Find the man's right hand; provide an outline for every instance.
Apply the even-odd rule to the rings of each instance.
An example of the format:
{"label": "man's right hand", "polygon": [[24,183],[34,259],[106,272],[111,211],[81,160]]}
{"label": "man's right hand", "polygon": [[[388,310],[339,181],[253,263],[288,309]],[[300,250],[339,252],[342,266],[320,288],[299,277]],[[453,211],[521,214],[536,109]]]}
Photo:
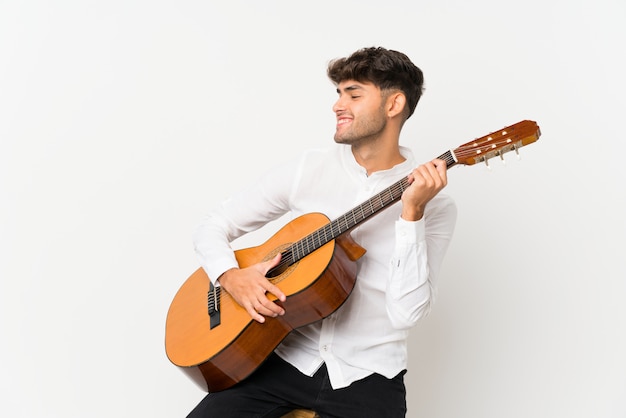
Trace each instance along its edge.
{"label": "man's right hand", "polygon": [[221,286],[232,296],[235,301],[245,309],[253,319],[260,323],[265,323],[265,316],[276,317],[285,313],[284,309],[268,298],[268,293],[272,294],[282,302],[286,300],[284,293],[275,285],[270,282],[265,276],[269,270],[277,265],[280,261],[281,256],[279,252],[273,259],[252,265],[242,269],[235,268],[228,270],[221,275],[218,280]]}

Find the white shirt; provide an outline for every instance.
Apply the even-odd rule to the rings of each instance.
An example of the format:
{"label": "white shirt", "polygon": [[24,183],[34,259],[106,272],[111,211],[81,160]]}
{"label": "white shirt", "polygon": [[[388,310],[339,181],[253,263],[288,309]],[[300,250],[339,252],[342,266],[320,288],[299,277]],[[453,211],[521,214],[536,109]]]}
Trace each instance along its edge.
{"label": "white shirt", "polygon": [[[326,362],[331,384],[337,390],[376,372],[390,378],[407,368],[407,340],[409,329],[429,312],[436,288],[436,279],[455,226],[457,208],[450,196],[440,193],[427,204],[423,219],[411,223],[400,218],[402,202],[395,203],[351,231],[352,238],[368,252],[357,261],[357,278],[354,289],[344,304],[329,317],[291,332],[275,350],[277,354],[310,377]],[[332,220],[347,212],[408,174],[417,164],[410,150],[401,146],[401,153],[407,160],[391,169],[375,172],[370,175],[355,161],[349,146],[336,144],[333,148],[307,151],[300,158],[270,171],[251,186],[221,204],[205,218],[194,233],[194,244],[202,266],[212,280],[237,264],[230,242],[244,234],[253,231],[288,212],[292,218],[311,212],[322,212]]]}

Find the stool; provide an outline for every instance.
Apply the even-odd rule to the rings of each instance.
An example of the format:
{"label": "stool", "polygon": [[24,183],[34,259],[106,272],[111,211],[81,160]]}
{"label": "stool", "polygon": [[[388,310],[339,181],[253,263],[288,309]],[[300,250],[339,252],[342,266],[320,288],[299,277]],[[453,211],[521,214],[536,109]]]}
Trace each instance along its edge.
{"label": "stool", "polygon": [[288,413],[281,418],[319,418],[319,416],[315,412],[310,410],[298,409],[299,410],[294,410]]}

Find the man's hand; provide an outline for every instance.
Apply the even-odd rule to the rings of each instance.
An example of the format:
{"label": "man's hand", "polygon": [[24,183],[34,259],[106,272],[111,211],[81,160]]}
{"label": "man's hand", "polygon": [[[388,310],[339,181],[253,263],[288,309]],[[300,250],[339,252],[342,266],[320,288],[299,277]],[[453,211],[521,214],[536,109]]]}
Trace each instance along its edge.
{"label": "man's hand", "polygon": [[279,263],[281,255],[279,253],[272,259],[265,262],[258,263],[242,269],[233,268],[225,272],[220,276],[219,281],[220,285],[233,297],[235,301],[245,309],[253,319],[261,323],[265,323],[265,316],[276,317],[280,315],[284,315],[284,309],[269,299],[266,293],[270,293],[283,302],[287,299],[282,291],[265,277],[268,271]]}
{"label": "man's hand", "polygon": [[442,189],[447,185],[447,166],[444,160],[436,159],[418,167],[411,172],[408,176],[410,186],[402,193],[402,205],[403,205],[401,217],[408,221],[416,221],[422,218],[426,204]]}

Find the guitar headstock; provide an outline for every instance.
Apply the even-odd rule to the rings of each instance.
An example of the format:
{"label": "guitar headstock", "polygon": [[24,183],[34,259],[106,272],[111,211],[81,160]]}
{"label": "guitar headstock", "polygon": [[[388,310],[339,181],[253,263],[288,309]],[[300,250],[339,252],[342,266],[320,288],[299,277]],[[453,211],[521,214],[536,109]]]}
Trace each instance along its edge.
{"label": "guitar headstock", "polygon": [[537,141],[541,134],[540,129],[536,122],[528,120],[524,120],[515,124],[476,139],[460,146],[452,151],[453,152],[458,164],[471,165],[481,162],[487,162],[489,159],[497,156],[502,157],[504,153],[511,151],[517,152],[519,148]]}

